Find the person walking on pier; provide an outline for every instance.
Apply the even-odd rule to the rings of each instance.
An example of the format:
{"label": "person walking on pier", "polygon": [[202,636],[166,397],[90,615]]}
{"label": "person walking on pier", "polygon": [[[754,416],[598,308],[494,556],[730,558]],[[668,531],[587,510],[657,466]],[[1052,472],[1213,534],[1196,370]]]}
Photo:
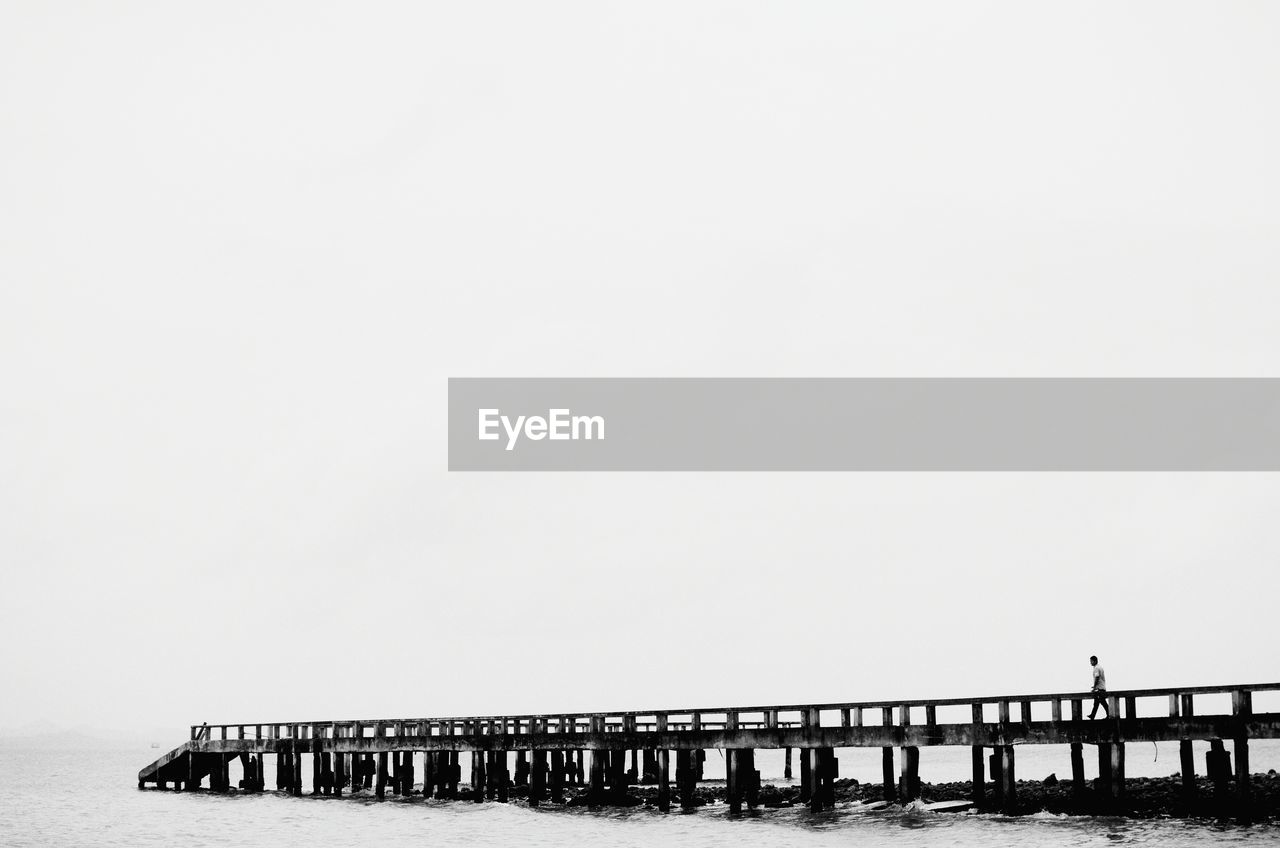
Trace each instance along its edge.
{"label": "person walking on pier", "polygon": [[1106,697],[1106,682],[1104,669],[1098,664],[1098,656],[1090,656],[1090,663],[1093,668],[1093,680],[1092,691],[1094,695],[1094,703],[1089,718],[1095,719],[1098,707],[1102,706],[1107,718],[1110,715]]}

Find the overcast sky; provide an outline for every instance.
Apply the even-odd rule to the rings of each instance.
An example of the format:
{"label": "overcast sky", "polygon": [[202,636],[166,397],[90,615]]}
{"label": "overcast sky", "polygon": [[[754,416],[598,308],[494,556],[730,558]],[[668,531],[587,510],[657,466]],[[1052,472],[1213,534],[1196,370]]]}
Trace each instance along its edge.
{"label": "overcast sky", "polygon": [[1112,688],[1279,680],[1274,627],[1280,556],[1280,476],[1263,474],[449,474],[446,470],[446,379],[451,376],[1279,376],[1280,5],[1260,3],[587,3],[5,2],[0,15],[0,729],[37,721],[137,729],[210,723],[974,695],[1088,688],[1088,654],[1101,654]]}

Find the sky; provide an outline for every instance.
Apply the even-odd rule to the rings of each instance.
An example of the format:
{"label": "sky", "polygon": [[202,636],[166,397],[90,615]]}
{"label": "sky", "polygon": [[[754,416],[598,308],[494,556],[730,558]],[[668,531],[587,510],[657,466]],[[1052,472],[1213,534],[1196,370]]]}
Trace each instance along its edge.
{"label": "sky", "polygon": [[689,2],[605,3],[6,2],[0,12],[0,730],[39,723],[125,730],[222,723],[946,697],[1088,689],[1090,653],[1101,655],[1112,689],[1280,680],[1273,635],[1280,555],[1276,474],[451,474],[445,469],[448,377],[701,376],[1279,376],[1280,6],[1248,2],[1021,3]]}

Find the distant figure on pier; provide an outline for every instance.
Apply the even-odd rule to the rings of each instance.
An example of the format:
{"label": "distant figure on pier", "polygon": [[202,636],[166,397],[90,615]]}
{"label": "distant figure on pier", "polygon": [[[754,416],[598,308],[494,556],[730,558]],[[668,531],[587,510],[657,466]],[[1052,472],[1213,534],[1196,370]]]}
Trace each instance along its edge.
{"label": "distant figure on pier", "polygon": [[1092,709],[1089,718],[1094,719],[1099,706],[1101,706],[1109,719],[1109,709],[1106,698],[1106,682],[1104,669],[1098,664],[1098,656],[1090,656],[1090,663],[1093,668],[1093,680],[1092,691],[1095,697]]}

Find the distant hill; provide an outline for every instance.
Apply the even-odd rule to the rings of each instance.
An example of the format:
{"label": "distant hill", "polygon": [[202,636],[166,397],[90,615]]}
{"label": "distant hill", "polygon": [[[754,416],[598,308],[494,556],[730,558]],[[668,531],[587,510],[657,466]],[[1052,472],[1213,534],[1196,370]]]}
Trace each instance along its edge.
{"label": "distant hill", "polygon": [[11,728],[0,728],[0,750],[106,750],[149,749],[152,742],[157,743],[167,751],[185,739],[182,730],[168,730],[149,733],[134,731],[121,731],[82,727],[60,728],[48,722],[38,722],[32,724]]}

